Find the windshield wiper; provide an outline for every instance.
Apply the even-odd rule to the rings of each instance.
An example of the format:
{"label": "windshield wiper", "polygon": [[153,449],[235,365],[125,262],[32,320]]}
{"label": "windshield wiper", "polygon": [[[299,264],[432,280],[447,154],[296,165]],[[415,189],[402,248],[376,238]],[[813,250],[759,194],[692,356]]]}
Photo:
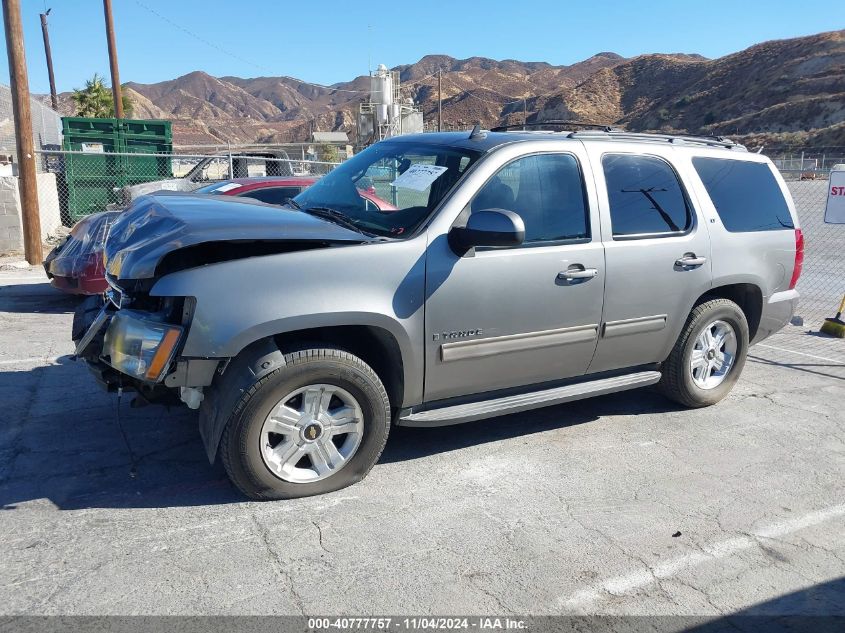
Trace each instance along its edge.
{"label": "windshield wiper", "polygon": [[302,208],[301,211],[330,221],[355,231],[363,235],[371,236],[371,234],[365,232],[350,218],[338,210],[327,207],[322,207],[316,206],[314,207]]}
{"label": "windshield wiper", "polygon": [[289,197],[283,200],[283,204],[288,205],[298,210],[302,210],[302,208],[293,198]]}

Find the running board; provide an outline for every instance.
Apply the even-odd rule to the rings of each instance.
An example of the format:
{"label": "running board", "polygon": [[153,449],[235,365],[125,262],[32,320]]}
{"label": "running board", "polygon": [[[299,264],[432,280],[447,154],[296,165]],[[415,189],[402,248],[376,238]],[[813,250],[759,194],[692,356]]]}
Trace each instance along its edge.
{"label": "running board", "polygon": [[502,397],[484,401],[450,406],[409,414],[397,420],[399,426],[442,426],[467,422],[525,411],[533,409],[646,386],[657,383],[661,377],[660,371],[643,371],[635,373],[590,381],[523,394]]}

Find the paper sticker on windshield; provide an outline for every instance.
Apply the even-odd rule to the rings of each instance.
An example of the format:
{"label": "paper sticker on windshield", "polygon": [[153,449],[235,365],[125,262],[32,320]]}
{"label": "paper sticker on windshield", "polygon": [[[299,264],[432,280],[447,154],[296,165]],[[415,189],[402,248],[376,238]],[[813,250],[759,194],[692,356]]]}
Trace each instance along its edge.
{"label": "paper sticker on windshield", "polygon": [[449,168],[444,166],[440,166],[424,164],[414,164],[392,182],[392,186],[400,188],[409,189],[417,191],[424,191],[440,176]]}
{"label": "paper sticker on windshield", "polygon": [[223,193],[241,187],[242,185],[238,183],[229,183],[222,185],[214,190],[215,193]]}

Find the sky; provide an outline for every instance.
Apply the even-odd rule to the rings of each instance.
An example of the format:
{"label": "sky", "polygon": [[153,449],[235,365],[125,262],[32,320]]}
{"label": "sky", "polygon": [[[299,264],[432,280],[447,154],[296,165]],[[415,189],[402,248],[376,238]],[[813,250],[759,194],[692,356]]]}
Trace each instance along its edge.
{"label": "sky", "polygon": [[[698,53],[714,59],[766,40],[795,37],[845,27],[845,19],[836,24],[832,10],[806,11],[793,0],[694,0],[633,2],[602,0],[516,2],[508,0],[381,2],[217,0],[113,0],[121,82],[155,83],[199,70],[218,76],[252,77],[286,75],[323,85],[350,80],[383,62],[389,67],[414,62],[426,54],[445,54],[460,58],[473,56],[570,64],[606,50],[628,57],[651,52]],[[21,0],[30,88],[33,93],[49,93],[39,14],[50,8],[49,27],[58,92],[80,87],[95,73],[109,77],[102,0]],[[8,83],[8,64],[0,64],[0,82]]]}

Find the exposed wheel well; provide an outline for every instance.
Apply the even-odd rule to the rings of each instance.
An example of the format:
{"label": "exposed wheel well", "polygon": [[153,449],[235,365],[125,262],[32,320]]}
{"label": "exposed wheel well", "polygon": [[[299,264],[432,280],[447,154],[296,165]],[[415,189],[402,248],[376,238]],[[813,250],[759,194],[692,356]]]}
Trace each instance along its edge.
{"label": "exposed wheel well", "polygon": [[739,305],[745,315],[749,328],[749,340],[754,340],[759,326],[762,313],[763,301],[762,292],[759,287],[753,284],[740,283],[721,286],[710,290],[699,298],[695,305],[700,304],[714,298],[723,298],[728,299]]}
{"label": "exposed wheel well", "polygon": [[308,345],[327,343],[344,349],[360,358],[374,370],[384,385],[393,409],[401,408],[404,392],[404,370],[401,351],[397,342],[391,333],[381,327],[361,326],[335,326],[300,330],[278,334],[273,338],[281,351],[286,352]]}

